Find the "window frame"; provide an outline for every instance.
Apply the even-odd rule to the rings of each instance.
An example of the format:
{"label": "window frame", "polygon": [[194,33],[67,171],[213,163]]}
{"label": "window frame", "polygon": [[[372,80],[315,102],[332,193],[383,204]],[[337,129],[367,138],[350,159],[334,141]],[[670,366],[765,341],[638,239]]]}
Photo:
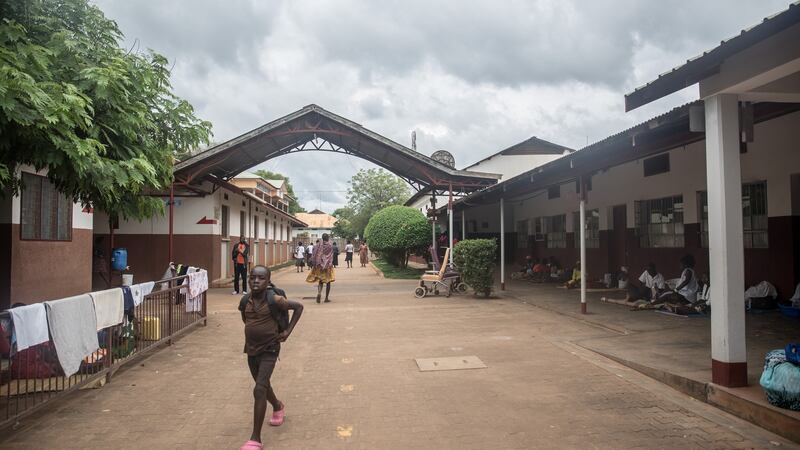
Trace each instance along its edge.
{"label": "window frame", "polygon": [[224,239],[230,239],[230,209],[228,205],[223,204],[221,207],[221,237]]}
{"label": "window frame", "polygon": [[[22,172],[23,187],[20,192],[20,211],[19,236],[21,241],[38,242],[73,242],[73,211],[74,203],[65,195],[58,190],[47,177],[37,174],[29,172]],[[30,195],[28,188],[32,182],[39,183],[38,200],[38,207],[37,230],[36,237],[26,237],[25,233],[24,210],[27,195]],[[44,189],[45,182],[50,185],[56,202],[57,202],[55,216],[50,218],[51,224],[51,232],[54,232],[55,238],[42,238],[43,201]],[[58,234],[59,234],[58,223],[62,205],[66,210],[64,212],[66,220],[66,228],[68,237],[65,239],[59,239]]]}
{"label": "window frame", "polygon": [[[566,221],[566,213],[564,214],[559,214],[551,216],[546,216],[544,219],[544,233],[546,237],[546,245],[548,249],[567,248],[566,245],[567,240],[566,236],[567,232]],[[555,227],[558,222],[559,227]],[[556,228],[561,228],[560,230],[556,230]]]}
{"label": "window frame", "polygon": [[[684,205],[683,194],[637,201],[635,203],[635,225],[640,248],[651,248],[655,249],[666,248],[685,248]],[[673,245],[657,245],[652,242],[658,238],[665,241],[667,236],[671,236]],[[672,232],[651,233],[658,228],[662,229],[671,228]],[[659,222],[651,222],[654,213],[660,213]],[[665,216],[670,218],[669,222],[661,221]],[[679,211],[675,207],[676,203],[680,205]],[[675,219],[679,213],[680,221]],[[672,202],[667,209],[667,202]],[[643,222],[646,217],[648,222]],[[664,214],[665,210],[669,214]]]}
{"label": "window frame", "polygon": [[[768,188],[766,179],[750,182],[742,183],[743,248],[748,249],[769,249],[769,231]],[[698,191],[698,203],[700,222],[700,239],[702,248],[709,248],[708,219],[708,202],[707,191]],[[747,197],[749,201],[753,196],[752,192],[748,193],[745,191],[752,190],[757,187],[763,187],[763,195],[760,206],[763,206],[763,214],[746,214],[745,208],[752,208],[752,204],[745,206],[745,199]],[[759,217],[763,217],[763,228],[753,228],[753,216]],[[754,236],[762,235],[765,245],[756,246]],[[748,230],[748,217],[750,223],[750,227]]]}
{"label": "window frame", "polygon": [[[585,211],[587,223],[591,220],[593,227],[586,227],[586,248],[589,249],[600,248],[599,225],[599,209],[595,208],[590,210]],[[573,228],[575,248],[580,248],[580,212],[578,211],[573,212]]]}

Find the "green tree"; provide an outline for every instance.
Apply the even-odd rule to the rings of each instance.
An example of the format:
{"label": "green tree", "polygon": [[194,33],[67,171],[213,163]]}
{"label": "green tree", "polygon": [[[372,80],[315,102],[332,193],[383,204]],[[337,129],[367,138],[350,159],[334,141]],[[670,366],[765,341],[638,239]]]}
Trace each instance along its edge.
{"label": "green tree", "polygon": [[355,213],[352,208],[346,207],[335,209],[331,215],[337,219],[331,232],[333,236],[348,239],[354,239],[358,234],[352,224]]}
{"label": "green tree", "polygon": [[384,257],[391,263],[404,269],[407,265],[409,256],[416,253],[421,253],[425,251],[430,242],[429,226],[426,217],[418,210],[410,207],[395,205],[380,210],[370,219],[364,233],[365,238],[369,244],[370,249]]}
{"label": "green tree", "polygon": [[288,177],[278,173],[263,169],[258,169],[254,173],[266,180],[284,180],[287,191],[290,197],[289,202],[289,214],[295,214],[301,212],[307,212],[298,202],[292,186]]}
{"label": "green tree", "polygon": [[347,196],[348,206],[354,213],[351,223],[353,229],[359,236],[364,236],[364,231],[372,216],[378,211],[391,205],[402,205],[411,195],[408,185],[400,178],[382,169],[362,169],[350,179]]}
{"label": "green tree", "polygon": [[116,24],[86,0],[8,0],[0,2],[0,108],[0,189],[19,190],[16,167],[29,164],[39,170],[46,169],[50,180],[68,196],[116,216],[142,218],[163,212],[163,202],[144,195],[147,191],[164,189],[171,183],[173,160],[209,140],[211,124],[195,117],[192,105],[172,94],[168,59],[152,51],[145,53],[127,51],[119,46],[123,36]]}

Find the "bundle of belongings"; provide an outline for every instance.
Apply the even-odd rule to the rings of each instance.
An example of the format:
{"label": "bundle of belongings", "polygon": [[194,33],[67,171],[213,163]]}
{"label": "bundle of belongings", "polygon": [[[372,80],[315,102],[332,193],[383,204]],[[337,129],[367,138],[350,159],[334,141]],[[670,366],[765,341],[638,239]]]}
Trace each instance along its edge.
{"label": "bundle of belongings", "polygon": [[764,370],[760,379],[760,383],[766,394],[768,402],[775,406],[800,412],[800,344],[788,344],[785,349],[772,350],[766,354]]}
{"label": "bundle of belongings", "polygon": [[777,307],[777,299],[778,295],[775,287],[767,281],[761,281],[761,282],[746,289],[744,296],[746,310],[754,309],[773,309]]}

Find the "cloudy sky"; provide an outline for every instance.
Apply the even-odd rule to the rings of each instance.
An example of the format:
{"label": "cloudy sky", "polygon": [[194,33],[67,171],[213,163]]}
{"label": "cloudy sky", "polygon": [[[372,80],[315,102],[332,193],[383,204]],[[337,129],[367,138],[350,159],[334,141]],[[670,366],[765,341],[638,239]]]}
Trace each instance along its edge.
{"label": "cloudy sky", "polygon": [[[626,115],[623,95],[767,16],[786,8],[790,0],[615,0],[357,1],[289,0],[94,0],[107,16],[117,21],[127,38],[124,45],[157,50],[174,62],[173,83],[176,93],[193,103],[199,116],[214,123],[214,141],[222,142],[312,103],[355,121],[376,132],[410,147],[410,133],[416,129],[418,150],[428,155],[441,148],[453,153],[459,168],[532,136],[577,149],[698,97],[692,87]],[[262,166],[289,175],[304,207],[330,211],[344,204],[348,181],[353,172],[371,165],[353,156],[305,152],[271,160]]]}

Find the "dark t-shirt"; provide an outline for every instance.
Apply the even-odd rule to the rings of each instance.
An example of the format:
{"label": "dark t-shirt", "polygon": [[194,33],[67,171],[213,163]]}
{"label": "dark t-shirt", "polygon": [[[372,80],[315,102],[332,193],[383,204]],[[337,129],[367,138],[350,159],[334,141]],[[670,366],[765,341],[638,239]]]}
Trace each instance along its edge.
{"label": "dark t-shirt", "polygon": [[[240,303],[239,310],[244,313],[245,332],[245,341],[244,352],[251,356],[255,356],[266,351],[275,351],[280,349],[280,344],[278,338],[280,333],[277,322],[272,316],[265,294],[263,299],[256,300],[251,295],[246,295]],[[280,295],[276,295],[275,300],[284,307],[286,304],[286,299]]]}

